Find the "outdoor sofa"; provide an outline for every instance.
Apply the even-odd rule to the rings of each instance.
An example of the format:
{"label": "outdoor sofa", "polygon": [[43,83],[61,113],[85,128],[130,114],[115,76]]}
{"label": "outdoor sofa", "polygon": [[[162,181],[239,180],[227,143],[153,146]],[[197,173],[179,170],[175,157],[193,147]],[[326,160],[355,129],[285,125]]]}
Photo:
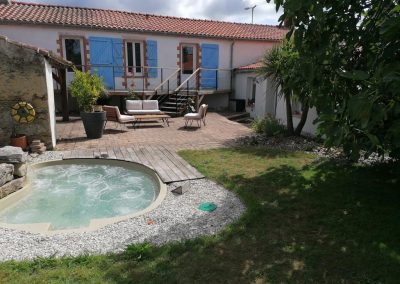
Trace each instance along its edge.
{"label": "outdoor sofa", "polygon": [[161,114],[163,113],[159,109],[158,101],[156,100],[127,100],[126,103],[126,113],[130,115],[152,115]]}

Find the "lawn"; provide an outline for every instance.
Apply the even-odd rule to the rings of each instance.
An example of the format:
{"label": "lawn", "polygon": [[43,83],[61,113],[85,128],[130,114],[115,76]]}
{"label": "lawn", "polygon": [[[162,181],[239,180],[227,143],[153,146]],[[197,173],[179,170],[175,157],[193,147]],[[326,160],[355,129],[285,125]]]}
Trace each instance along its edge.
{"label": "lawn", "polygon": [[198,239],[157,248],[147,244],[129,247],[124,254],[101,256],[84,256],[77,258],[41,259],[31,262],[9,262],[0,264],[0,283],[243,283],[398,283],[400,276],[400,165],[386,165],[373,167],[353,166],[348,164],[317,160],[314,156],[304,153],[293,153],[255,148],[194,151],[184,151],[180,154],[205,175],[237,193],[247,206],[247,211],[241,220],[217,236]]}

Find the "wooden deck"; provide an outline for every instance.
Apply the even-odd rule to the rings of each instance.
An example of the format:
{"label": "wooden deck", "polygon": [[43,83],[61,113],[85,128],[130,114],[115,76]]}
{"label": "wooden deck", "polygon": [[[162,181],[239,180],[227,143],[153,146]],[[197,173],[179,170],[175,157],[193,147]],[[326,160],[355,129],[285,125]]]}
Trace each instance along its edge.
{"label": "wooden deck", "polygon": [[156,171],[164,183],[168,183],[182,181],[204,178],[205,177],[173,151],[165,147],[155,146],[135,146],[131,147],[110,147],[98,149],[87,149],[81,150],[65,151],[63,155],[63,159],[88,158],[94,158],[108,155],[108,159],[113,159],[136,162],[146,165]]}

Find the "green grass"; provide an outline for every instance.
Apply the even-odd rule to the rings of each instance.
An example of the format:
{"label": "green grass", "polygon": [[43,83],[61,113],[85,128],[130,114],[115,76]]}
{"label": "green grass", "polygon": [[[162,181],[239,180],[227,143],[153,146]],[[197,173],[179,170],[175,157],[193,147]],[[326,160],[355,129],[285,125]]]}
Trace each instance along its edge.
{"label": "green grass", "polygon": [[182,156],[201,171],[205,175],[237,193],[247,206],[247,211],[241,220],[217,236],[204,238],[155,248],[147,244],[129,247],[124,254],[101,256],[84,256],[76,258],[51,259],[41,259],[31,262],[8,262],[0,264],[0,283],[250,283],[398,283],[400,278],[400,165],[387,165],[376,167],[362,167],[324,161],[316,161],[312,155],[301,153],[290,153],[252,148],[242,149],[225,149],[181,152]]}

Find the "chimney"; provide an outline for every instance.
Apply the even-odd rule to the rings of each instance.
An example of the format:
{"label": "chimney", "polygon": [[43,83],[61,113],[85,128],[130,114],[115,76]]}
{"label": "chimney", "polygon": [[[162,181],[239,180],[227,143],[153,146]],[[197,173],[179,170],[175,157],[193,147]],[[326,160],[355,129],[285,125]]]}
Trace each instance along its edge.
{"label": "chimney", "polygon": [[0,4],[7,4],[5,5],[11,4],[12,1],[10,0],[0,0]]}

